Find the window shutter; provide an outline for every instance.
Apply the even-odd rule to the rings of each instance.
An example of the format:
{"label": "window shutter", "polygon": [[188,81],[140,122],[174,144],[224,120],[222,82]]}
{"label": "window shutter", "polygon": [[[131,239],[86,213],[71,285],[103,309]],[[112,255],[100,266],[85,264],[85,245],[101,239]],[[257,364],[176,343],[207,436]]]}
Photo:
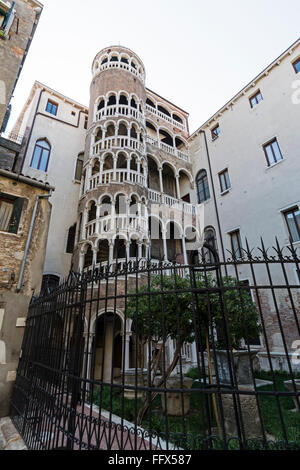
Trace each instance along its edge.
{"label": "window shutter", "polygon": [[15,233],[15,235],[18,231],[19,224],[22,210],[24,202],[24,198],[17,198],[14,203],[14,205],[9,225],[8,230],[9,233]]}

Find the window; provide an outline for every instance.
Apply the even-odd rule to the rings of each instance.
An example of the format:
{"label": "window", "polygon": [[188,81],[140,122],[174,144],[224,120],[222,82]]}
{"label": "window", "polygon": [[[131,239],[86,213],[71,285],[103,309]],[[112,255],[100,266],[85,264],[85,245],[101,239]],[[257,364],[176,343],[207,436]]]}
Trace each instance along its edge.
{"label": "window", "polygon": [[58,104],[54,102],[53,102],[50,100],[48,100],[46,108],[46,111],[50,113],[51,114],[56,116],[58,107]]}
{"label": "window", "polygon": [[217,125],[212,129],[211,130],[211,136],[214,141],[220,134],[220,128],[219,124]]}
{"label": "window", "polygon": [[196,178],[197,191],[198,195],[198,202],[201,203],[209,199],[210,197],[209,187],[208,182],[207,174],[206,170],[201,170],[198,174]]}
{"label": "window", "polygon": [[219,177],[221,193],[223,193],[227,191],[231,188],[231,184],[230,182],[228,170],[227,169],[219,173]]}
{"label": "window", "polygon": [[211,263],[213,263],[217,261],[214,256],[214,252],[217,252],[216,235],[215,231],[213,227],[206,227],[204,231],[204,242],[212,248],[214,251],[209,250],[208,248],[205,248],[204,254],[206,262]]}
{"label": "window", "polygon": [[74,250],[75,239],[76,229],[76,222],[74,225],[69,228],[68,235],[66,251],[66,253],[68,253],[72,254]]}
{"label": "window", "polygon": [[[242,286],[248,288],[246,289],[242,289],[245,294],[245,300],[247,303],[246,298],[246,294],[247,294],[249,301],[250,304],[255,302],[255,301],[252,294],[252,289],[251,289],[249,280],[239,280],[239,284]],[[260,338],[259,336],[253,337],[249,336],[245,338],[244,339],[244,346],[248,345],[255,346],[261,346]]]}
{"label": "window", "polygon": [[292,63],[294,64],[292,64],[296,73],[299,73],[300,71],[300,58],[297,59],[297,60]]}
{"label": "window", "polygon": [[42,171],[47,171],[51,147],[49,143],[45,140],[38,140],[36,143],[32,158],[31,165],[29,165],[33,168],[38,169]]}
{"label": "window", "polygon": [[253,108],[263,100],[263,98],[261,92],[258,90],[253,96],[249,98],[250,103],[251,107],[252,108]]}
{"label": "window", "polygon": [[84,129],[87,129],[88,125],[88,118],[89,117],[85,116],[84,125]]}
{"label": "window", "polygon": [[44,275],[42,279],[41,294],[42,295],[47,295],[54,291],[59,285],[60,280],[59,276],[55,275],[47,274],[49,275]]}
{"label": "window", "polygon": [[271,166],[283,159],[278,143],[276,138],[274,138],[274,139],[263,146],[268,166]]}
{"label": "window", "polygon": [[284,212],[284,214],[287,225],[292,242],[295,242],[300,241],[300,211],[298,207],[294,207],[294,208]]}
{"label": "window", "polygon": [[235,230],[229,234],[231,239],[231,243],[232,253],[233,258],[242,258],[242,250],[241,245],[240,232],[239,230]]}
{"label": "window", "polygon": [[13,8],[15,6],[11,2],[0,0],[0,37],[5,38],[7,35],[13,22],[14,18],[15,12]]}
{"label": "window", "polygon": [[25,199],[13,196],[7,194],[1,193],[0,196],[0,230],[5,232],[17,234],[23,206],[24,200]]}
{"label": "window", "polygon": [[75,181],[81,182],[82,173],[83,167],[83,153],[82,153],[78,155],[76,163],[75,178],[74,176]]}

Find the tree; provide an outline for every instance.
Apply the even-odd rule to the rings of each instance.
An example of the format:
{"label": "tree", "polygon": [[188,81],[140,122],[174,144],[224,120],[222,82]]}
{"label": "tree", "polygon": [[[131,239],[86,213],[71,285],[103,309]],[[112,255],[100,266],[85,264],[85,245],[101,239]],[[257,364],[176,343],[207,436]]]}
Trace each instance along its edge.
{"label": "tree", "polygon": [[[231,277],[223,277],[219,279],[209,273],[196,273],[191,282],[189,275],[184,278],[177,276],[155,276],[151,279],[150,286],[144,285],[136,291],[131,292],[127,304],[127,317],[133,319],[135,327],[135,332],[139,341],[142,367],[144,362],[143,352],[147,342],[151,341],[157,354],[153,354],[149,364],[148,377],[153,388],[163,351],[169,339],[176,341],[176,347],[173,358],[164,373],[162,378],[155,384],[156,389],[161,387],[174,369],[178,361],[181,349],[184,343],[192,343],[195,339],[209,352],[214,332],[220,330],[227,332],[217,344],[217,348],[239,348],[242,337],[246,339],[256,336],[259,332],[257,308],[247,290],[242,290],[236,280]],[[158,393],[152,392],[150,399],[145,396],[138,418],[139,425],[150,403]]]}

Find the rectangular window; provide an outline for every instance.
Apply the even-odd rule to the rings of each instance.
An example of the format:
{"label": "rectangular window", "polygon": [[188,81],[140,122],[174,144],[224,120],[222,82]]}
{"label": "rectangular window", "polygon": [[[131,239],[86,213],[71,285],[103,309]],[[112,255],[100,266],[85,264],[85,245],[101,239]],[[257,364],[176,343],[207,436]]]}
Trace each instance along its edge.
{"label": "rectangular window", "polygon": [[219,137],[220,133],[220,127],[221,126],[217,125],[212,129],[211,130],[211,136],[213,140],[214,140]]}
{"label": "rectangular window", "polygon": [[299,73],[300,71],[300,58],[298,59],[292,64],[296,73]]}
{"label": "rectangular window", "polygon": [[86,115],[84,122],[84,129],[87,129],[88,123],[88,118]]}
{"label": "rectangular window", "polygon": [[253,96],[249,98],[250,103],[251,107],[252,108],[253,108],[263,100],[262,94],[261,93],[259,89]]}
{"label": "rectangular window", "polygon": [[294,207],[294,208],[284,212],[284,214],[287,225],[292,242],[295,242],[300,241],[300,211],[298,207]]}
{"label": "rectangular window", "polygon": [[56,116],[58,107],[58,104],[54,102],[53,102],[50,100],[48,100],[46,108],[46,111],[50,113],[51,114]]}
{"label": "rectangular window", "polygon": [[219,173],[219,177],[221,193],[222,193],[229,190],[231,186],[228,170],[227,169]]}
{"label": "rectangular window", "polygon": [[24,200],[25,199],[16,197],[6,194],[0,194],[0,230],[10,233],[17,233],[18,231],[19,223],[23,206]]}
{"label": "rectangular window", "polygon": [[[255,302],[252,294],[253,290],[250,289],[250,284],[249,280],[240,280],[239,283],[240,285],[248,288],[249,286],[249,290],[247,289],[243,289],[243,292],[247,295],[249,299],[249,303],[253,303]],[[260,336],[252,337],[251,336],[247,338],[244,338],[245,343],[245,347],[248,343],[249,346],[261,346],[260,340]]]}
{"label": "rectangular window", "polygon": [[268,166],[271,166],[283,159],[276,137],[273,140],[264,145],[263,146]]}
{"label": "rectangular window", "polygon": [[231,239],[231,243],[232,253],[233,257],[238,258],[242,258],[242,250],[241,245],[240,232],[239,230],[235,230],[229,234]]}
{"label": "rectangular window", "polygon": [[75,174],[75,180],[81,182],[82,173],[83,167],[83,154],[79,154],[77,158]]}

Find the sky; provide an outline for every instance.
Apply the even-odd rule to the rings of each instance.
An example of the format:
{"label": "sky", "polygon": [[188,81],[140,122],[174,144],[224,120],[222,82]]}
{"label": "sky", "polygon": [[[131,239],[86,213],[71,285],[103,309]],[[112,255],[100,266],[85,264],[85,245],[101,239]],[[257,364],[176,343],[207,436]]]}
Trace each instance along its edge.
{"label": "sky", "polygon": [[12,101],[13,109],[8,129],[13,126],[28,96],[33,83],[37,80],[88,107],[92,61],[99,50],[111,45],[122,45],[131,49],[138,54],[146,68],[146,86],[188,112],[190,129],[192,133],[295,41],[299,36],[300,0],[216,0],[212,1],[196,0],[110,0],[105,2],[97,0],[41,0],[44,6],[42,15]]}

